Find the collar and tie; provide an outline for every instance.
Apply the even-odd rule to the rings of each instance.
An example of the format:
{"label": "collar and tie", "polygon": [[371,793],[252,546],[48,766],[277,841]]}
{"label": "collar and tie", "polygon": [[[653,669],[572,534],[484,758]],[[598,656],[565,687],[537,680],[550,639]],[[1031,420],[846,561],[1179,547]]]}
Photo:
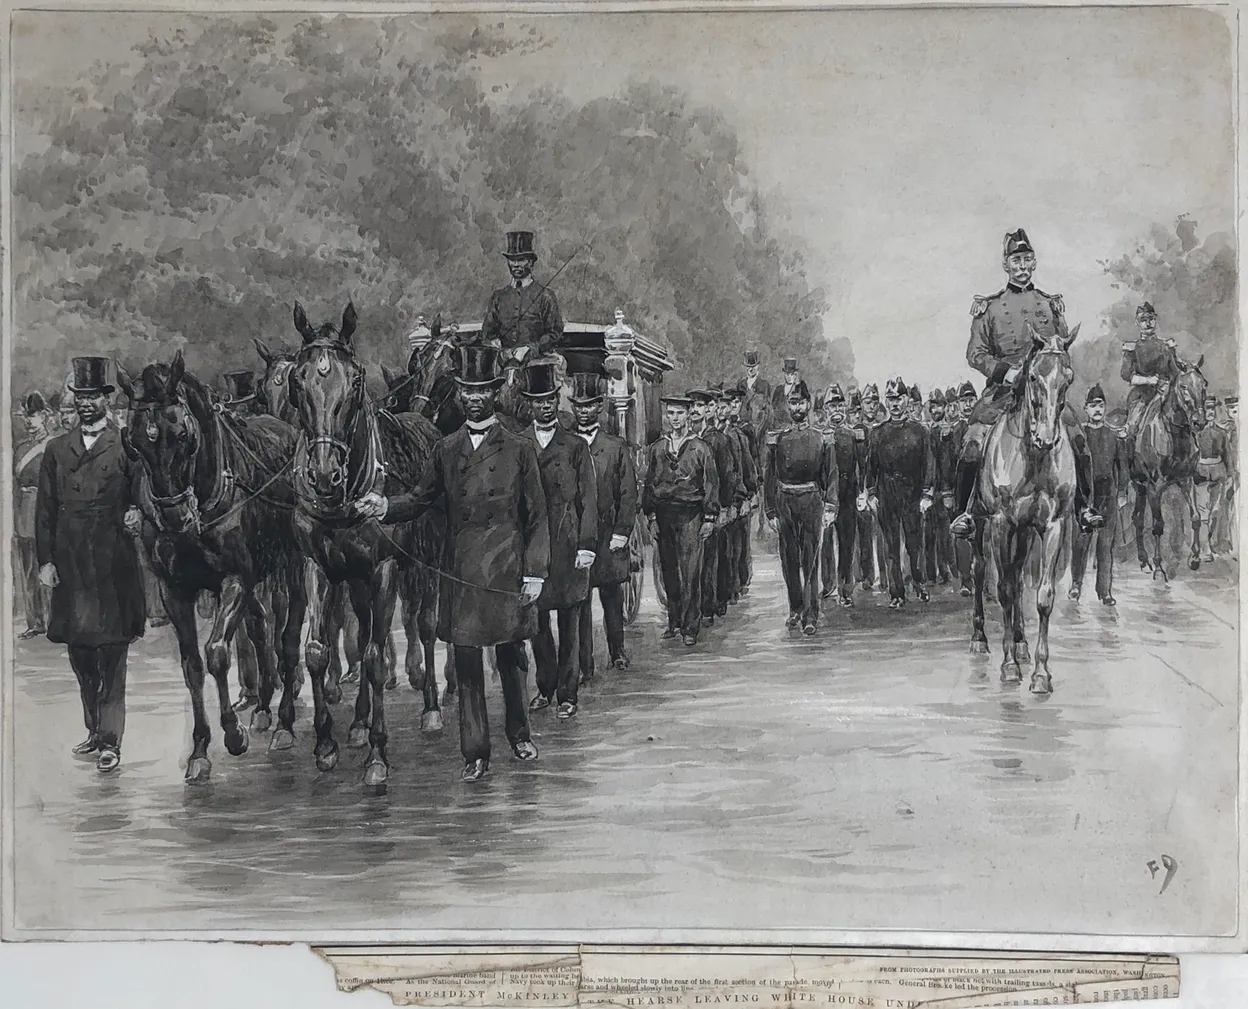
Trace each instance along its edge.
{"label": "collar and tie", "polygon": [[591,427],[582,430],[578,432],[583,439],[589,444],[592,445],[600,428],[600,424],[596,424]]}
{"label": "collar and tie", "polygon": [[541,448],[545,449],[554,438],[558,425],[557,421],[549,424],[540,424],[534,421],[534,429],[537,440]]}
{"label": "collar and tie", "polygon": [[513,280],[512,285],[515,290],[519,291],[533,283],[533,279],[531,275],[530,276],[517,280]]}
{"label": "collar and tie", "polygon": [[492,415],[484,421],[476,422],[468,420],[465,424],[473,449],[477,449],[497,422],[497,415]]}

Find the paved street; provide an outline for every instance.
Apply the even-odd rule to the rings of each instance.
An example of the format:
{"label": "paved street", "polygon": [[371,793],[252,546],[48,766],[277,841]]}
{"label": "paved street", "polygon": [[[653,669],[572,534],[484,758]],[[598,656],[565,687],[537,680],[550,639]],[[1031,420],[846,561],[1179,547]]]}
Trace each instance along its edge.
{"label": "paved street", "polygon": [[[347,750],[336,772],[318,775],[311,759],[310,707],[301,700],[296,750],[270,755],[260,734],[245,757],[230,758],[214,735],[212,783],[192,789],[181,781],[190,734],[189,708],[169,629],[150,632],[132,654],[124,769],[106,780],[67,751],[83,735],[77,691],[61,649],[42,640],[20,645],[16,686],[17,916],[27,927],[251,929],[440,928],[736,927],[1034,929],[1036,899],[1066,911],[1054,931],[1213,933],[1233,927],[1234,898],[1217,885],[1235,875],[1236,570],[1226,561],[1163,586],[1130,569],[1121,574],[1118,610],[1060,599],[1052,635],[1055,694],[1045,702],[997,682],[999,628],[995,604],[989,609],[990,656],[968,655],[969,601],[938,587],[930,604],[890,613],[885,596],[860,595],[854,611],[832,610],[814,639],[790,635],[775,558],[763,556],[751,595],[693,649],[657,639],[663,617],[652,597],[628,634],[634,669],[600,676],[569,723],[541,714],[533,724],[542,759],[526,766],[509,759],[496,683],[490,686],[495,747],[492,775],[481,786],[462,785],[454,709],[440,739],[420,736],[418,700],[405,684],[389,697],[393,775],[386,795],[363,794],[359,751]],[[1180,865],[1164,895],[1146,863],[1165,854]],[[350,707],[338,707],[338,738],[344,742]]]}

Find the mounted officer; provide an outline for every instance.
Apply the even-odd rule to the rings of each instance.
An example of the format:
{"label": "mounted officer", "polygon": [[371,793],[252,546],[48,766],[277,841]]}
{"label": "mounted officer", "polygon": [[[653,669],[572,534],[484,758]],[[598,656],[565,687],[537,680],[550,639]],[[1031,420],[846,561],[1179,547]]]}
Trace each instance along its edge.
{"label": "mounted officer", "polygon": [[835,522],[823,531],[822,573],[823,599],[836,594],[840,606],[852,606],[853,577],[852,570],[858,518],[855,506],[860,482],[860,461],[861,453],[855,431],[847,421],[845,394],[837,383],[826,390],[825,402],[828,424],[828,435],[833,445],[837,471],[837,513]]}
{"label": "mounted officer", "polygon": [[[971,332],[966,355],[969,364],[988,378],[986,389],[971,412],[958,467],[956,507],[959,513],[950,526],[954,535],[969,539],[975,528],[970,509],[978,474],[982,445],[994,423],[1008,407],[1032,347],[1033,335],[1043,338],[1053,335],[1064,324],[1062,296],[1037,290],[1031,279],[1036,267],[1036,254],[1025,232],[1021,228],[1004,236],[1003,268],[1009,277],[1006,287],[992,296],[973,299]],[[1075,513],[1081,529],[1102,528],[1105,519],[1093,509],[1092,462],[1086,438],[1069,406],[1063,415],[1076,463],[1076,490]]]}
{"label": "mounted officer", "polygon": [[1133,445],[1149,407],[1163,400],[1170,384],[1181,372],[1174,339],[1161,339],[1157,333],[1157,314],[1151,303],[1145,302],[1135,311],[1139,338],[1134,342],[1123,342],[1121,376],[1130,386],[1127,399],[1128,414],[1125,429],[1129,444]]}

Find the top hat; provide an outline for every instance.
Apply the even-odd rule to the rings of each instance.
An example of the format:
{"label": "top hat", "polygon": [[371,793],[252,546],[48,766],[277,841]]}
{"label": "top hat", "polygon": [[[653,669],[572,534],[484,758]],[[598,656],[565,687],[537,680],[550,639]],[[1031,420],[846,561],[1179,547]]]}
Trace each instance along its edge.
{"label": "top hat", "polygon": [[666,406],[675,406],[687,409],[691,407],[693,401],[691,397],[674,394],[660,397],[660,404]]}
{"label": "top hat", "polygon": [[877,385],[875,383],[871,383],[864,387],[861,394],[864,401],[870,399],[874,400],[878,402],[879,398],[879,393]]}
{"label": "top hat", "polygon": [[962,383],[958,390],[958,399],[973,398],[977,398],[978,396],[972,383],[969,380]]}
{"label": "top hat", "polygon": [[908,393],[907,387],[902,378],[898,377],[890,380],[886,383],[885,398],[899,398],[906,397]]}
{"label": "top hat", "polygon": [[782,370],[786,373],[795,373],[798,369],[797,358],[787,357],[783,359]]}
{"label": "top hat", "polygon": [[759,353],[755,350],[747,350],[744,355],[744,363],[748,366],[756,366],[760,363]]}
{"label": "top hat", "polygon": [[47,407],[43,395],[39,391],[35,390],[27,393],[23,398],[22,403],[23,413],[29,417],[44,411]]}
{"label": "top hat", "polygon": [[561,390],[561,383],[558,373],[558,362],[542,360],[530,363],[524,368],[525,384],[521,394],[529,398],[545,398],[557,395]]}
{"label": "top hat", "polygon": [[247,400],[255,396],[255,377],[252,371],[234,371],[226,373],[222,376],[227,396],[230,402],[238,402]]}
{"label": "top hat", "polygon": [[75,394],[98,394],[109,395],[115,391],[114,386],[108,383],[107,378],[109,360],[102,357],[74,357],[72,364],[72,371],[67,388]]}
{"label": "top hat", "polygon": [[795,400],[799,401],[803,400],[808,401],[812,398],[806,383],[804,380],[800,380],[794,384],[787,397],[791,401]]}
{"label": "top hat", "polygon": [[1151,303],[1146,301],[1136,309],[1136,316],[1137,320],[1142,320],[1148,318],[1156,319],[1157,314]]}
{"label": "top hat", "polygon": [[601,401],[604,397],[604,393],[600,376],[591,372],[579,372],[571,374],[572,386],[570,399],[573,404],[588,404]]}
{"label": "top hat", "polygon": [[1088,391],[1085,397],[1085,405],[1094,402],[1105,402],[1105,395],[1101,385],[1098,383],[1092,386]]}
{"label": "top hat", "polygon": [[487,344],[457,346],[458,364],[455,376],[456,382],[466,386],[500,386],[504,381],[499,372],[499,349]]}
{"label": "top hat", "polygon": [[1034,253],[1034,249],[1031,244],[1025,231],[1021,228],[1011,232],[1006,232],[1003,243],[1003,256],[1008,257],[1013,254],[1025,251]]}
{"label": "top hat", "polygon": [[827,388],[825,400],[825,404],[829,406],[834,405],[843,405],[845,402],[845,396],[839,384],[834,383]]}
{"label": "top hat", "polygon": [[932,390],[929,394],[928,400],[929,404],[945,405],[947,401],[945,393],[941,389],[937,388]]}
{"label": "top hat", "polygon": [[512,259],[536,259],[537,255],[534,249],[534,233],[530,231],[511,231],[506,233],[506,250],[502,253],[505,258]]}

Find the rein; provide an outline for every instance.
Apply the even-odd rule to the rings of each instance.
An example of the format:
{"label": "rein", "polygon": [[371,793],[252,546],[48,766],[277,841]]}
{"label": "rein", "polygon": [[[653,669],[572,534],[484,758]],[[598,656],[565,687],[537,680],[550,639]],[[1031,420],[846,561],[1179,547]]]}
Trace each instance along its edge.
{"label": "rein", "polygon": [[[352,460],[357,455],[347,441],[325,433],[309,438],[307,432],[302,432],[293,458],[295,490],[299,508],[316,518],[326,521],[333,521],[354,518],[347,511],[349,505],[371,490],[379,490],[384,484],[387,472],[376,414],[370,402],[363,407],[363,420],[365,427],[364,457],[352,468]],[[338,451],[342,455],[343,467],[350,471],[344,480],[342,504],[330,507],[323,506],[310,481],[308,471],[310,453],[318,446],[325,446]]]}

